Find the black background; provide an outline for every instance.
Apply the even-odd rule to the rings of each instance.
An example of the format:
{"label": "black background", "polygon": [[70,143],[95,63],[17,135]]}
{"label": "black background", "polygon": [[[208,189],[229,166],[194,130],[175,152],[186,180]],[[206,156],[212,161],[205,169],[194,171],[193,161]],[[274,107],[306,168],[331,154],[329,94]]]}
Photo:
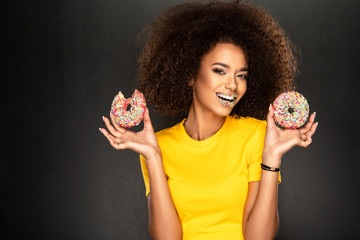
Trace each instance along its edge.
{"label": "black background", "polygon": [[[1,163],[0,167],[1,193],[1,239],[148,239],[146,197],[137,154],[128,150],[118,151],[112,149],[105,138],[99,133],[98,128],[105,127],[100,116],[108,115],[113,97],[121,89],[128,97],[134,90],[137,65],[136,59],[140,48],[135,41],[137,33],[155,16],[164,9],[180,1],[66,0],[38,1],[2,1],[0,6],[2,39],[1,52]],[[360,237],[359,176],[359,135],[360,113],[359,108],[360,38],[360,0],[280,0],[272,1],[253,1],[269,9],[301,51],[300,67],[301,73],[297,80],[298,89],[309,100],[311,111],[316,111],[319,126],[312,145],[306,149],[295,148],[284,157],[282,167],[282,182],[279,188],[279,210],[281,223],[277,239],[355,239]],[[150,112],[155,130],[171,126],[183,117],[172,119]]]}

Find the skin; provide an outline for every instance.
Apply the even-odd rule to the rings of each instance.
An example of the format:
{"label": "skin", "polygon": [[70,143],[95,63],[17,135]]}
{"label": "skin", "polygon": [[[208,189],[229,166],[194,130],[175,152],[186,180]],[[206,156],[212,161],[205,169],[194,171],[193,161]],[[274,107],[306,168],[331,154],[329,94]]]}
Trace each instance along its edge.
{"label": "skin", "polygon": [[185,123],[185,128],[190,137],[196,140],[204,140],[210,137],[220,129],[226,118],[234,107],[225,106],[221,103],[217,94],[221,93],[232,96],[238,95],[234,102],[234,106],[236,105],[247,90],[247,85],[246,78],[248,74],[248,68],[246,58],[242,49],[232,44],[226,43],[218,43],[212,51],[204,56],[202,60],[196,81],[192,80],[190,84],[193,88],[193,101],[190,107],[188,117]]}
{"label": "skin", "polygon": [[[189,83],[193,88],[193,101],[189,110],[189,114],[184,126],[189,136],[196,140],[203,140],[209,138],[219,130],[235,105],[245,93],[247,88],[246,82],[247,64],[244,52],[241,48],[229,43],[218,43],[215,48],[205,55],[202,59],[198,76]],[[139,132],[133,132],[119,126],[111,119],[112,125],[107,117],[103,117],[107,129],[99,128],[114,149],[131,149],[145,157],[149,173],[151,193],[148,198],[149,224],[149,231],[152,239],[182,239],[182,228],[170,194],[162,163],[161,150],[156,139],[150,119],[148,110],[146,109],[144,119],[144,129]],[[279,225],[279,221],[277,205],[278,201],[278,173],[262,170],[261,181],[249,183],[248,194],[244,209],[243,234],[245,239],[273,239],[276,235]],[[280,168],[282,156],[288,151],[295,146],[307,147],[311,144],[313,135],[319,123],[314,123],[315,113],[311,115],[307,124],[302,129],[280,129],[276,127],[273,119],[274,111],[270,104],[267,119],[267,126],[263,154],[263,163],[268,166]],[[217,93],[227,94],[232,96],[237,95],[232,106],[227,106],[221,103]]]}

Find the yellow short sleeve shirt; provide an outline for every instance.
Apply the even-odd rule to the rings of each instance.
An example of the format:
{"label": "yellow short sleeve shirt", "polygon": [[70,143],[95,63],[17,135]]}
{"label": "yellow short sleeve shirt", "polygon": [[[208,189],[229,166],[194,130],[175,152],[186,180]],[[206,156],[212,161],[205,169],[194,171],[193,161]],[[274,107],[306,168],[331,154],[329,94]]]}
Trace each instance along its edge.
{"label": "yellow short sleeve shirt", "polygon": [[[220,130],[211,137],[202,141],[197,141],[189,137],[184,128],[184,121],[170,128],[161,131],[156,134],[162,153],[164,169],[168,180],[168,184],[171,195],[183,227],[183,239],[189,240],[236,239],[243,239],[242,232],[243,211],[248,191],[248,183],[252,181],[259,181],[261,176],[261,168],[262,154],[266,129],[266,122],[251,118],[236,118],[232,116],[228,116]],[[146,190],[146,196],[150,193],[149,177],[145,159],[141,155],[141,164]]]}

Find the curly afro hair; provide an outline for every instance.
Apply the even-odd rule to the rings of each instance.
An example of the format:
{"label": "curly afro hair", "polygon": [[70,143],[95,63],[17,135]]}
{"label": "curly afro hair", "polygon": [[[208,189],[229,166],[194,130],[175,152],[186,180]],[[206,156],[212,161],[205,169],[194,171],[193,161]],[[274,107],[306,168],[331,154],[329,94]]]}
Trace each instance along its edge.
{"label": "curly afro hair", "polygon": [[173,7],[164,12],[143,30],[140,36],[145,42],[144,47],[139,57],[139,69],[137,78],[139,90],[144,93],[148,105],[161,114],[173,116],[186,113],[192,101],[192,88],[189,83],[192,79],[196,80],[202,57],[214,48],[217,43],[231,43],[240,47],[244,50],[248,61],[249,71],[249,76],[247,80],[247,91],[241,100],[234,108],[231,114],[243,117],[253,117],[259,119],[266,119],[269,104],[281,93],[288,90],[295,90],[294,78],[297,73],[297,64],[294,54],[294,47],[277,22],[270,16],[268,12],[256,6],[236,0],[235,2],[213,2],[209,3],[191,2],[183,3]]}

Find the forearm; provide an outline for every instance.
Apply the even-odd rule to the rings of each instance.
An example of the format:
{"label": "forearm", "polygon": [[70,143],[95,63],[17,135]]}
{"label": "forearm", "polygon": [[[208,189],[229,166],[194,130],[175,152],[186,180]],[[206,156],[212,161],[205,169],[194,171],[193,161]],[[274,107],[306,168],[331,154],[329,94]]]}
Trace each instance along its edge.
{"label": "forearm", "polygon": [[[264,239],[274,239],[278,230],[279,223],[278,210],[278,172],[273,172],[262,170],[261,180],[260,181],[258,193],[256,200],[247,220],[246,226],[244,234],[245,239],[257,239],[255,240]],[[263,159],[263,163],[269,166],[280,167],[280,160],[264,157]]]}
{"label": "forearm", "polygon": [[146,160],[149,172],[150,188],[150,193],[148,201],[149,221],[149,231],[152,239],[175,239],[182,239],[182,229],[181,224],[174,205],[171,196],[168,186],[166,177],[163,166],[162,161],[161,153],[155,154],[150,158]]}
{"label": "forearm", "polygon": [[[278,174],[280,173],[262,170],[262,174],[260,182],[255,185],[257,187],[256,192],[252,187],[252,197],[250,202],[245,204],[244,215],[245,219],[243,221],[243,232],[246,239],[275,239],[279,224],[278,209]],[[280,168],[282,156],[296,145],[304,147],[308,147],[312,141],[311,137],[315,132],[318,124],[314,123],[315,117],[315,113],[312,114],[304,127],[297,129],[281,129],[276,127],[274,119],[274,110],[271,104],[267,118],[267,126],[264,144],[263,155],[263,163],[268,166],[278,168]]]}

